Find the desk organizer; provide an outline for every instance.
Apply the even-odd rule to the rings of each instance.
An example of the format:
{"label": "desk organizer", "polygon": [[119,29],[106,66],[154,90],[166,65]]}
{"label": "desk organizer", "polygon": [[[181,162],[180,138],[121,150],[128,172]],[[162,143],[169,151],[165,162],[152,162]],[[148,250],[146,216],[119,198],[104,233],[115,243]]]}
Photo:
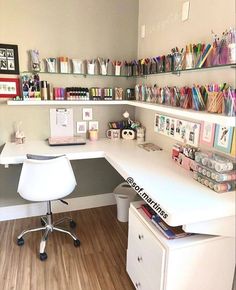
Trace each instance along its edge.
{"label": "desk organizer", "polygon": [[219,173],[231,171],[231,170],[235,169],[235,163],[230,159],[218,154],[209,152],[196,152],[195,155],[195,161],[200,164],[210,169],[212,169]]}
{"label": "desk organizer", "polygon": [[203,175],[198,172],[194,171],[193,178],[197,181],[213,190],[218,193],[222,193],[235,190],[235,183],[234,181],[224,182],[221,183],[211,179]]}
{"label": "desk organizer", "polygon": [[196,164],[193,176],[194,179],[213,190],[218,193],[221,193],[235,190],[236,171],[234,170],[235,166],[233,161],[218,154],[213,153],[195,152],[195,162]]}

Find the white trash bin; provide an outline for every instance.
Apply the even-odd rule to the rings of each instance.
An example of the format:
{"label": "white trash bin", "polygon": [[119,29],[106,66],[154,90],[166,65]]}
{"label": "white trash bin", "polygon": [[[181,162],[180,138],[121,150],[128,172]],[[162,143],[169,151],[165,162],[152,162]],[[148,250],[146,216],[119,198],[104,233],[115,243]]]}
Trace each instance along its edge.
{"label": "white trash bin", "polygon": [[130,202],[133,201],[136,195],[136,193],[130,186],[127,182],[124,182],[120,184],[114,189],[114,194],[116,199],[117,205],[117,219],[121,222],[127,222],[128,220],[128,215]]}

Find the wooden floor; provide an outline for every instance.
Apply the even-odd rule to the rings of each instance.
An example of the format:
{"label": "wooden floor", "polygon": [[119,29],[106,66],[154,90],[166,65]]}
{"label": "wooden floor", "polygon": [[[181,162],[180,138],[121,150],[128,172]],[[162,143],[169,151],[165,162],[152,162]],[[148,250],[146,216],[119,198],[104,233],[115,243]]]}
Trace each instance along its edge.
{"label": "wooden floor", "polygon": [[55,220],[64,216],[70,216],[76,221],[77,225],[75,232],[81,241],[81,246],[78,248],[74,247],[72,239],[68,236],[62,233],[54,232],[50,235],[47,244],[46,251],[48,255],[48,259],[43,262],[39,260],[38,256],[39,244],[42,234],[39,232],[31,233],[25,237],[25,242],[24,246],[20,247],[16,245],[16,237],[23,229],[40,226],[40,222],[39,218],[30,218],[18,220],[0,222],[0,289],[5,290],[96,290],[131,290],[135,289],[126,272],[125,266],[127,242],[127,223],[121,223],[116,220],[116,206],[108,206],[104,207],[54,215]]}

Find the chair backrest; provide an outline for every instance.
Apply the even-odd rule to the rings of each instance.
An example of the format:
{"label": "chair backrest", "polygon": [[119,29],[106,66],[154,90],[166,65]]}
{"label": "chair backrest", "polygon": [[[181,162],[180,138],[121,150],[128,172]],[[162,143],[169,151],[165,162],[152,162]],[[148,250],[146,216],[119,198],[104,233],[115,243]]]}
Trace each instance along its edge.
{"label": "chair backrest", "polygon": [[76,185],[76,181],[73,170],[71,166],[70,162],[66,156],[55,157],[39,156],[30,156],[31,159],[26,159],[23,164],[20,176],[18,187],[18,192],[24,199],[32,201],[46,201],[58,199],[62,198],[70,194],[74,189]]}

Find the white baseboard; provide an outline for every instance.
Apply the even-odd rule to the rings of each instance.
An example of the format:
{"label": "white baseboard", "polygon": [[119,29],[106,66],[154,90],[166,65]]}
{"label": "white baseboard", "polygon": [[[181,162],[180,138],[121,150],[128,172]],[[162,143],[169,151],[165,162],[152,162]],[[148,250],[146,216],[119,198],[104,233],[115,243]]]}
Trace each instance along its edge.
{"label": "white baseboard", "polygon": [[[94,195],[67,199],[63,199],[69,203],[68,206],[64,204],[59,201],[52,202],[52,212],[54,213],[65,212],[83,209],[99,207],[103,206],[112,205],[116,203],[115,198],[113,193],[107,193],[105,194]],[[34,203],[19,205],[0,207],[0,221],[2,221],[23,218],[37,216],[41,216],[46,214],[46,202],[41,202],[39,203]]]}

